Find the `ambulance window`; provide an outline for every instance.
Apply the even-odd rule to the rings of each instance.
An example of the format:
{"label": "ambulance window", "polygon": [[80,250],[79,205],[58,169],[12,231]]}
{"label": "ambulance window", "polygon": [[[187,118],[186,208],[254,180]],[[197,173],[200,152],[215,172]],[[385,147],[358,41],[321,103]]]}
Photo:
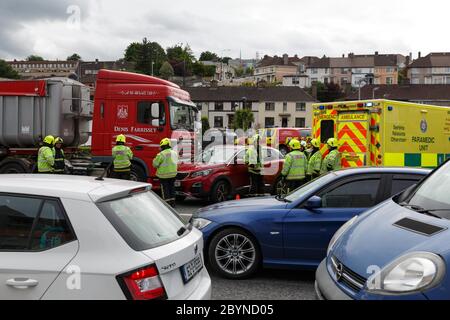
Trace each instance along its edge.
{"label": "ambulance window", "polygon": [[334,121],[332,120],[322,120],[320,125],[321,133],[321,142],[323,143],[327,143],[327,140],[334,137]]}
{"label": "ambulance window", "polygon": [[[139,101],[137,107],[137,119],[138,123],[143,124],[151,125],[153,120],[158,118],[153,118],[151,112],[151,107],[153,103],[155,103],[155,101]],[[165,111],[164,104],[162,101],[156,103],[159,103],[159,125],[161,126],[165,125],[166,122],[165,117]]]}

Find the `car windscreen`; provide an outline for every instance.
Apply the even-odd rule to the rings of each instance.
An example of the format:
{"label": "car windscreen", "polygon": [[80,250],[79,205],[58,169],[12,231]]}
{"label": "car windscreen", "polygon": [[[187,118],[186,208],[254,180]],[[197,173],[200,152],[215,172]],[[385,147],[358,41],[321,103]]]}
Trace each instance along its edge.
{"label": "car windscreen", "polygon": [[167,205],[152,191],[138,193],[126,197],[97,204],[99,208],[112,225],[132,249],[139,251],[147,250],[153,248],[172,242],[180,238],[178,234],[179,230],[185,225],[176,212]]}
{"label": "car windscreen", "polygon": [[194,131],[194,126],[196,115],[194,109],[190,106],[185,105],[173,102],[170,102],[170,118],[171,128],[174,130],[178,130],[180,129],[190,131]]}
{"label": "car windscreen", "polygon": [[419,207],[424,210],[431,212],[443,218],[450,219],[450,161],[449,161],[427,178],[418,188],[407,202],[409,205]]}
{"label": "car windscreen", "polygon": [[329,173],[327,174],[322,176],[316,179],[315,179],[308,183],[295,190],[286,196],[285,199],[291,202],[295,201],[301,197],[302,196],[308,193],[317,188],[319,188],[322,186],[326,186],[326,185],[334,180],[336,175],[333,173]]}
{"label": "car windscreen", "polygon": [[212,164],[219,164],[228,163],[234,156],[238,150],[237,148],[231,148],[224,146],[214,146],[216,147],[208,148],[203,152],[201,156],[201,160],[203,163]]}

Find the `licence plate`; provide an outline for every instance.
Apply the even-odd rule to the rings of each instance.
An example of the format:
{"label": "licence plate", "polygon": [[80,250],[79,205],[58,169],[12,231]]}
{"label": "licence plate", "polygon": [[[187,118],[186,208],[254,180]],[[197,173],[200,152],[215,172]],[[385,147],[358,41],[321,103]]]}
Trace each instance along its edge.
{"label": "licence plate", "polygon": [[195,275],[199,273],[200,269],[201,271],[203,267],[203,262],[201,256],[202,255],[199,255],[192,260],[181,267],[180,270],[182,275],[183,281],[185,284],[189,282]]}
{"label": "licence plate", "polygon": [[180,187],[181,185],[181,181],[175,181],[174,187],[175,186],[176,187]]}

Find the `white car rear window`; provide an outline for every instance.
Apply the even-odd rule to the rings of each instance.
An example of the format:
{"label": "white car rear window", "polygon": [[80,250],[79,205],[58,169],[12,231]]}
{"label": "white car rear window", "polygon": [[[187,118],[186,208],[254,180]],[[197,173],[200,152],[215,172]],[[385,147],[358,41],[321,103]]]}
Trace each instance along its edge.
{"label": "white car rear window", "polygon": [[137,251],[142,251],[157,247],[174,241],[180,238],[178,234],[180,229],[184,227],[184,223],[175,211],[168,206],[155,194],[151,191],[139,193],[123,198],[98,204],[100,209],[118,232],[128,244],[132,248]]}

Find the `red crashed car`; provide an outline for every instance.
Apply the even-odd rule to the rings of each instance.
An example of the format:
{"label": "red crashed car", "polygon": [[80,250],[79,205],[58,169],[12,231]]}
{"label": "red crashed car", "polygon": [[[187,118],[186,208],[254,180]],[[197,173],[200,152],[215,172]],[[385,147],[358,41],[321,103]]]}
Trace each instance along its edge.
{"label": "red crashed car", "polygon": [[[206,148],[194,164],[188,164],[184,163],[179,165],[177,179],[175,184],[177,199],[182,200],[189,195],[198,198],[208,199],[213,202],[219,202],[233,199],[237,194],[244,195],[248,193],[250,189],[250,184],[247,166],[244,162],[246,147],[239,145],[217,145]],[[284,160],[284,156],[277,150],[271,147],[261,146],[261,155],[264,165],[263,173],[266,193],[276,194],[278,188],[280,188],[281,172]]]}

